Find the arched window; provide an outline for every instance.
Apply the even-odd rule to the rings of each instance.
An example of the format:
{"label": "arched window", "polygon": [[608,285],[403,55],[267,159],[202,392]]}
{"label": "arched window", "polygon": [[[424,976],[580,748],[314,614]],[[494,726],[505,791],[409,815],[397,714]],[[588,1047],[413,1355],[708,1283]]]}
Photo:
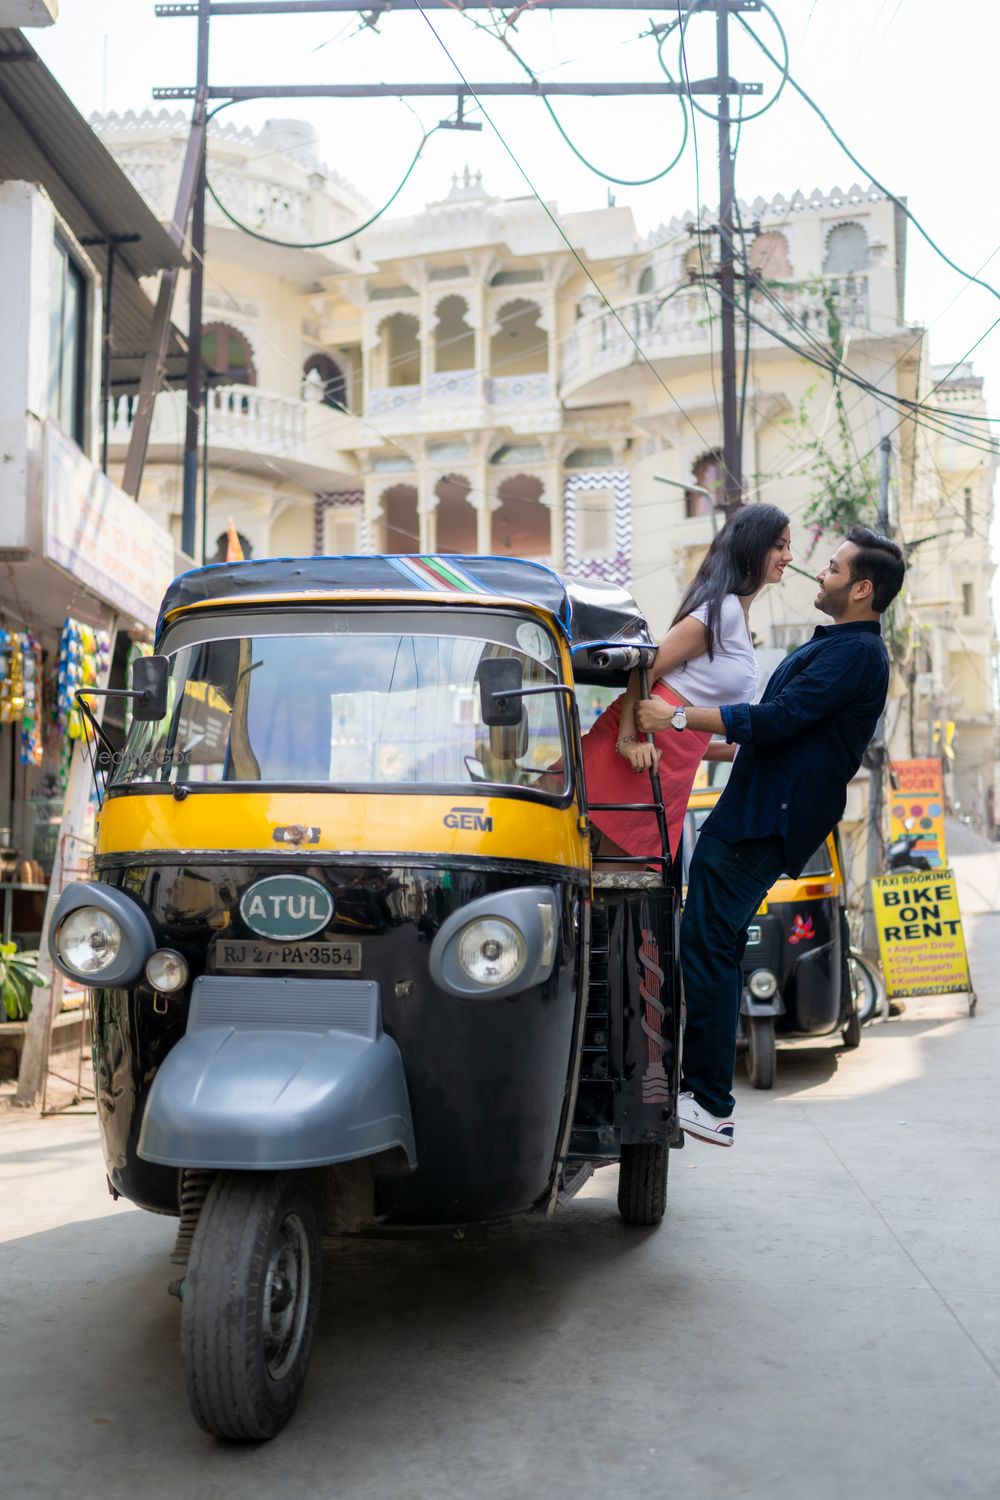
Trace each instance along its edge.
{"label": "arched window", "polygon": [[307,359],[303,368],[304,383],[314,387],[322,403],[338,410],[346,410],[348,402],[347,383],[343,372],[338,364],[331,358],[323,354],[314,354]]}
{"label": "arched window", "polygon": [[785,235],[777,231],[768,231],[756,235],[750,245],[747,254],[747,259],[751,268],[759,272],[766,279],[786,280],[791,278],[793,273],[789,255],[789,246]]}
{"label": "arched window", "polygon": [[500,378],[548,372],[548,335],[540,326],[541,311],[536,303],[518,298],[504,305],[498,313],[496,329],[491,338],[491,374]]}
{"label": "arched window", "polygon": [[418,499],[416,487],[409,484],[397,484],[386,490],[382,497],[383,518],[382,529],[382,552],[388,554],[412,554],[419,551],[419,528]]}
{"label": "arched window", "polygon": [[646,266],[639,277],[637,289],[639,295],[647,295],[655,292],[655,276],[652,266]]}
{"label": "arched window", "polygon": [[535,476],[520,474],[502,482],[498,491],[500,505],[491,516],[491,550],[496,555],[511,555],[528,558],[551,557],[552,548],[550,511],[541,501],[544,486]]}
{"label": "arched window", "polygon": [[823,271],[823,275],[843,275],[863,270],[868,266],[868,242],[866,233],[862,225],[855,223],[845,223],[833,226],[827,237]]}
{"label": "arched window", "polygon": [[439,480],[435,487],[435,493],[438,498],[436,517],[436,550],[441,553],[475,554],[478,549],[477,517],[475,508],[469,500],[471,487],[469,481],[461,476],[449,475]]}
{"label": "arched window", "polygon": [[420,386],[421,372],[420,326],[418,318],[412,314],[397,312],[384,319],[379,326],[380,350],[380,377],[378,384],[388,387]]}
{"label": "arched window", "polygon": [[724,503],[724,493],[723,478],[724,474],[722,454],[719,450],[711,450],[698,458],[692,466],[692,475],[698,488],[685,491],[685,515],[690,518],[710,514],[710,504],[707,496],[700,491],[708,489],[714,497],[715,509],[721,508]]}
{"label": "arched window", "polygon": [[237,329],[225,323],[210,323],[203,326],[202,339],[202,353],[208,385],[230,384],[256,385],[257,376],[249,343]]}
{"label": "arched window", "polygon": [[456,294],[449,294],[437,306],[437,320],[434,332],[434,353],[435,373],[448,373],[473,370],[475,366],[475,333],[467,321],[468,305],[465,298]]}

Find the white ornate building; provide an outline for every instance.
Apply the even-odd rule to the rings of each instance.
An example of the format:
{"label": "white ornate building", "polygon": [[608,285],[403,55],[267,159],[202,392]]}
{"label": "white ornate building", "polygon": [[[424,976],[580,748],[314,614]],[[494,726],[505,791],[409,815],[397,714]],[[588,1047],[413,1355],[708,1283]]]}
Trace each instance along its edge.
{"label": "white ornate building", "polygon": [[[718,521],[701,490],[716,491],[720,480],[718,240],[707,211],[674,219],[645,240],[624,206],[558,216],[564,233],[589,270],[587,275],[541,205],[530,198],[497,199],[468,171],[419,215],[380,219],[364,234],[324,250],[289,249],[244,234],[209,201],[204,356],[209,367],[206,556],[231,515],[258,555],[365,550],[519,553],[579,573],[630,581],[655,627],[664,628]],[[760,278],[740,312],[749,312],[742,446],[747,491],[789,512],[798,564],[811,574],[829,552],[836,523],[824,494],[875,495],[880,437],[893,436],[890,514],[901,538],[915,547],[897,654],[901,667],[889,723],[894,754],[927,753],[955,722],[953,799],[985,815],[997,749],[989,547],[995,460],[961,440],[984,412],[981,383],[966,369],[935,390],[924,331],[904,316],[906,221],[878,189],[855,187],[741,204],[747,259]],[[217,126],[209,137],[209,178],[223,204],[257,234],[298,244],[345,234],[371,211],[350,187],[318,161],[310,127],[277,120],[258,133]],[[172,203],[186,131],[184,116],[163,111],[95,120],[105,142],[164,217]],[[183,393],[159,397],[142,501],[163,519],[179,523]],[[815,587],[796,575],[757,603],[752,623],[763,646],[785,651],[812,632]],[[894,398],[924,401],[949,413],[947,438],[905,419]],[[875,396],[817,366],[839,361],[885,394]],[[131,412],[120,400],[113,432],[123,458]]]}

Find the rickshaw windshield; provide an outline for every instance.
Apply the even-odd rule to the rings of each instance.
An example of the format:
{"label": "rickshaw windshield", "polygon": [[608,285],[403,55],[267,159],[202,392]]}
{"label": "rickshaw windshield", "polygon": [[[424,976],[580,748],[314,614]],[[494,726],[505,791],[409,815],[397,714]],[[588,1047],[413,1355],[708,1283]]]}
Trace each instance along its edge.
{"label": "rickshaw windshield", "polygon": [[111,789],[174,784],[227,783],[307,784],[359,788],[397,786],[453,789],[490,784],[528,787],[556,797],[566,790],[569,763],[565,693],[553,692],[524,697],[519,725],[497,729],[482,725],[477,670],[484,659],[506,656],[521,663],[524,687],[544,687],[558,681],[559,658],[555,639],[541,622],[510,611],[319,608],[312,610],[231,613],[183,619],[169,630],[159,650],[171,661],[167,716],[156,724],[133,722]]}

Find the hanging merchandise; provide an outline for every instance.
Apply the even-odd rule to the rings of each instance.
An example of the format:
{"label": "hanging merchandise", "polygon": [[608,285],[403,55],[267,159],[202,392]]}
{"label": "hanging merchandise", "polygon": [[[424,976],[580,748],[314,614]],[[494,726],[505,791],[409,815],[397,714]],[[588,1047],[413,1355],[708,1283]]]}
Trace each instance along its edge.
{"label": "hanging merchandise", "polygon": [[24,699],[20,746],[20,759],[25,766],[41,766],[44,754],[42,732],[43,705],[42,662],[42,649],[30,629],[22,634],[22,672]]}
{"label": "hanging merchandise", "polygon": [[59,655],[57,704],[59,726],[64,735],[60,770],[62,785],[66,785],[74,741],[90,738],[86,722],[76,702],[76,693],[81,689],[97,685],[106,674],[110,659],[110,635],[105,632],[67,616],[62,632]]}
{"label": "hanging merchandise", "polygon": [[12,723],[22,718],[25,706],[24,691],[24,639],[20,633],[0,630],[0,723]]}

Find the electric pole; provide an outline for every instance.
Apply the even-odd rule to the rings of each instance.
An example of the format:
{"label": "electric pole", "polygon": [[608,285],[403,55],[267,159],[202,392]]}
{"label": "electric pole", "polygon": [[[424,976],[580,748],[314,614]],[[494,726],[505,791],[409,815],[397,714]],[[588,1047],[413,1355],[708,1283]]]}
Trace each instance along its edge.
{"label": "electric pole", "polygon": [[[886,716],[884,707],[865,758],[869,772],[869,797],[862,947],[865,954],[878,954],[878,939],[875,921],[872,881],[880,872],[882,860],[884,792],[887,761],[887,747],[885,741]],[[890,462],[892,450],[891,440],[887,435],[880,442],[880,474],[877,527],[881,534],[888,535],[890,531],[889,511]]]}
{"label": "electric pole", "polygon": [[[763,84],[735,81],[729,71],[729,13],[757,13],[763,0],[552,0],[545,11],[669,11],[677,19],[651,29],[658,36],[699,14],[716,16],[716,73],[712,78],[631,83],[533,81],[529,83],[469,82],[278,84],[222,86],[209,84],[209,22],[214,17],[310,14],[357,11],[370,21],[391,11],[397,0],[213,0],[156,4],[155,13],[163,19],[197,18],[198,41],[195,85],[153,89],[154,100],[193,100],[192,139],[200,131],[201,147],[192,217],[187,403],[183,479],[182,548],[193,555],[197,489],[199,417],[204,379],[201,344],[205,221],[207,107],[209,99],[235,101],[271,98],[385,98],[453,96],[458,116],[452,128],[479,128],[463,120],[463,106],[470,97],[648,96],[669,95],[718,97],[719,206],[721,330],[724,509],[730,515],[743,501],[736,344],[735,173],[730,96],[762,96]],[[464,0],[457,8],[453,0],[420,0],[419,11],[492,9],[496,0]]]}
{"label": "electric pole", "polygon": [[729,99],[733,86],[729,67],[729,0],[716,0],[716,43],[719,92],[718,134],[720,195],[719,228],[721,254],[718,276],[720,289],[722,342],[721,356],[724,509],[728,517],[743,503],[743,489],[737,392],[735,267],[734,258],[735,183]]}
{"label": "electric pole", "polygon": [[181,550],[193,559],[195,548],[199,455],[199,428],[203,402],[204,363],[202,356],[205,232],[205,217],[210,0],[198,0],[196,89],[191,131],[200,130],[201,146],[192,212],[187,364],[186,373],[186,414],[183,465],[183,493],[181,539]]}

